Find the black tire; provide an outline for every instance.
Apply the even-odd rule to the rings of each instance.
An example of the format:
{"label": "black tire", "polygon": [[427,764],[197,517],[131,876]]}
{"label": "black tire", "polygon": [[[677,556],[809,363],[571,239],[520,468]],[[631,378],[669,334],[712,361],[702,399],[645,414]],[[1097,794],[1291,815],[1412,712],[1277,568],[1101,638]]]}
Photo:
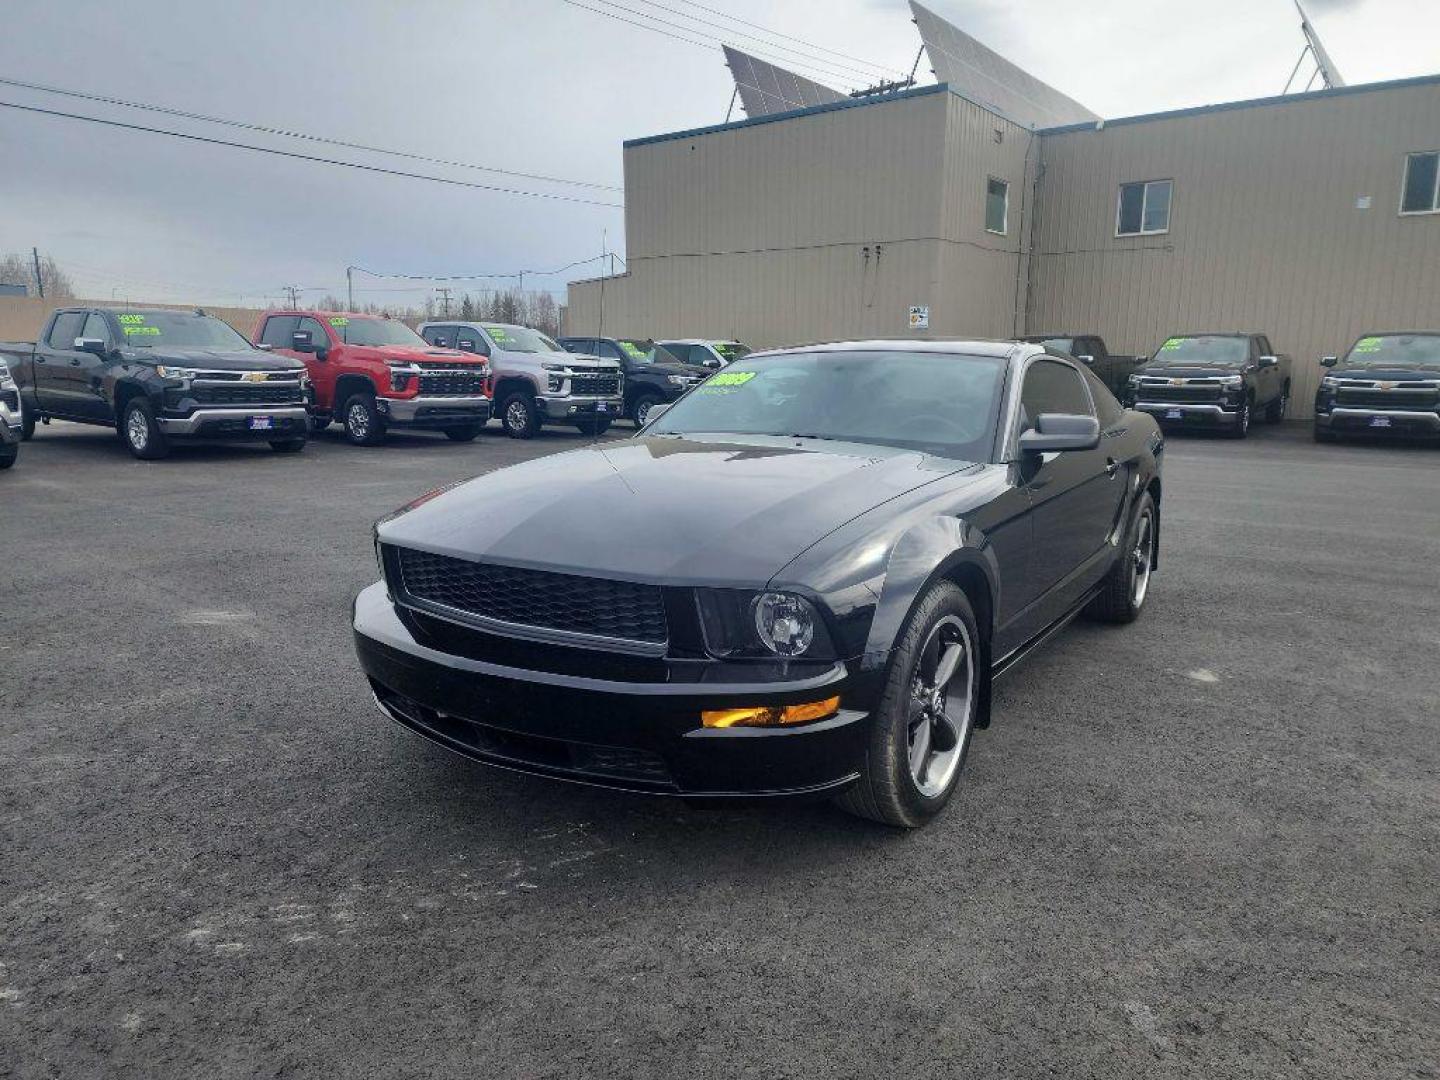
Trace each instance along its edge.
{"label": "black tire", "polygon": [[1313,438],[1316,443],[1332,443],[1338,440],[1334,433],[1322,429],[1317,426],[1313,430]]}
{"label": "black tire", "polygon": [[1287,382],[1283,388],[1280,396],[1267,404],[1265,416],[1269,424],[1278,424],[1282,422],[1287,409],[1290,396],[1290,386]]}
{"label": "black tire", "polygon": [[5,447],[0,447],[0,470],[10,469],[16,462],[18,457],[18,446],[13,444]]}
{"label": "black tire", "polygon": [[1151,495],[1146,491],[1141,496],[1132,512],[1119,553],[1104,581],[1100,591],[1086,608],[1086,615],[1100,621],[1121,624],[1133,622],[1143,610],[1158,549],[1159,525],[1159,511]]}
{"label": "black tire", "polygon": [[651,394],[644,394],[637,397],[632,406],[630,415],[637,428],[644,425],[649,409],[655,405],[660,404],[662,399],[658,396]]}
{"label": "black tire", "polygon": [[136,395],[127,401],[122,411],[119,426],[120,437],[133,456],[141,460],[160,460],[169,454],[168,441],[158,425],[149,402],[144,396]]}
{"label": "black tire", "polygon": [[597,437],[607,432],[613,421],[607,417],[595,417],[580,420],[576,422],[576,426],[583,434],[593,437]]}
{"label": "black tire", "polygon": [[541,426],[536,405],[531,395],[522,391],[517,391],[506,398],[501,409],[502,424],[507,435],[517,439],[531,439],[537,434]]}
{"label": "black tire", "polygon": [[22,394],[20,405],[21,421],[21,441],[30,441],[33,437],[36,426],[35,414],[27,407]]}
{"label": "black tire", "polygon": [[1229,437],[1235,439],[1245,439],[1248,435],[1252,415],[1251,403],[1247,398],[1241,405],[1236,423],[1226,432]]}
{"label": "black tire", "polygon": [[[969,599],[961,589],[947,581],[932,586],[916,606],[891,657],[859,780],[836,799],[837,804],[850,813],[895,827],[916,828],[925,824],[942,811],[956,789],[976,726],[985,675],[985,651]],[[941,653],[930,648],[947,634],[966,647],[965,670],[968,691],[964,704],[945,711],[958,711],[949,729],[952,742],[938,754],[946,755],[945,766],[930,793],[923,791],[912,767],[911,757],[918,747],[913,735],[930,722],[917,694],[923,684],[925,666],[933,668]],[[926,747],[943,745],[934,736],[939,726],[926,727]],[[921,773],[942,764],[938,756]]]}
{"label": "black tire", "polygon": [[273,450],[279,453],[297,453],[303,450],[306,444],[306,439],[302,438],[295,438],[283,440],[272,440],[269,444]]}
{"label": "black tire", "polygon": [[312,414],[309,418],[310,431],[314,434],[318,434],[328,429],[332,422],[332,418],[317,416]]}
{"label": "black tire", "polygon": [[449,440],[456,442],[465,443],[474,441],[479,435],[482,429],[481,425],[475,424],[469,426],[445,428],[444,433]]}
{"label": "black tire", "polygon": [[340,414],[346,438],[354,446],[374,446],[383,441],[386,431],[385,421],[376,408],[374,395],[365,391],[353,395],[345,402]]}

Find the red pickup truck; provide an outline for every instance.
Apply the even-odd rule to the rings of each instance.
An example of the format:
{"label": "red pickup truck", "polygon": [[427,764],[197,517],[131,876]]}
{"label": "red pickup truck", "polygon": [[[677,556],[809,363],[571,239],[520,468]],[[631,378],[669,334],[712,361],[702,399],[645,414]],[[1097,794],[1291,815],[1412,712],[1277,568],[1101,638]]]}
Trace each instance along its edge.
{"label": "red pickup truck", "polygon": [[488,366],[482,356],[432,346],[403,323],[386,317],[342,312],[275,310],[262,314],[251,341],[258,347],[298,358],[305,363],[313,383],[312,426],[318,432],[337,419],[343,424],[348,440],[357,445],[376,445],[391,426],[440,431],[454,441],[473,441],[490,418],[492,390]]}

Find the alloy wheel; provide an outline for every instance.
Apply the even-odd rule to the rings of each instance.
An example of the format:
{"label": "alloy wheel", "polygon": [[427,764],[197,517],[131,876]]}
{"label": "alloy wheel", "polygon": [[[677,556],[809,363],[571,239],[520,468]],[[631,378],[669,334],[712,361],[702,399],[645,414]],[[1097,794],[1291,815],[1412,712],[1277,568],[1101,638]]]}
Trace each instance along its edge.
{"label": "alloy wheel", "polygon": [[931,630],[920,655],[910,691],[908,725],[908,758],[911,777],[921,795],[931,799],[943,793],[951,783],[963,757],[970,731],[975,680],[974,649],[968,629],[957,616],[951,615],[940,620]]}
{"label": "alloy wheel", "polygon": [[368,410],[361,402],[354,402],[347,413],[347,426],[355,439],[362,440],[368,438],[370,431],[370,422]]}
{"label": "alloy wheel", "polygon": [[528,425],[528,411],[523,402],[517,399],[511,402],[506,410],[505,424],[511,431],[520,432],[525,430]]}
{"label": "alloy wheel", "polygon": [[149,423],[143,412],[139,408],[131,410],[126,419],[126,434],[132,448],[137,452],[145,451],[149,442]]}
{"label": "alloy wheel", "polygon": [[647,420],[652,404],[649,399],[644,399],[636,406],[635,415],[636,426],[643,427]]}
{"label": "alloy wheel", "polygon": [[1153,517],[1148,508],[1141,516],[1136,525],[1134,546],[1131,555],[1132,566],[1131,589],[1131,598],[1133,607],[1138,610],[1143,604],[1148,592],[1148,585],[1154,561],[1154,540]]}

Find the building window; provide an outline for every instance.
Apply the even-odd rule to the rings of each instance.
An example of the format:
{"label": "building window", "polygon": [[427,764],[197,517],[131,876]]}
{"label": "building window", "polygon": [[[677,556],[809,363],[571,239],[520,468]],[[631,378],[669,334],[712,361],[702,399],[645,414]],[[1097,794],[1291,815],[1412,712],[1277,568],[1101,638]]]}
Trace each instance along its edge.
{"label": "building window", "polygon": [[986,196],[986,231],[1002,235],[1007,233],[1008,209],[1008,182],[993,178],[988,178]]}
{"label": "building window", "polygon": [[1401,205],[1401,214],[1420,213],[1432,213],[1440,210],[1440,151],[1408,154],[1407,159]]}
{"label": "building window", "polygon": [[1116,235],[1144,235],[1168,232],[1173,183],[1170,179],[1123,184],[1119,189]]}

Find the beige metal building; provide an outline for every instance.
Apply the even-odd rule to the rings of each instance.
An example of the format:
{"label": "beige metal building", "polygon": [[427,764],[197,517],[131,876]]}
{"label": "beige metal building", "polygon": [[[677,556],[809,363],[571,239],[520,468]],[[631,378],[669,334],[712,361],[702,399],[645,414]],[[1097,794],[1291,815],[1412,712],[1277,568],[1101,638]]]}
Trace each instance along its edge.
{"label": "beige metal building", "polygon": [[1003,336],[1043,332],[1098,332],[1116,352],[1151,352],[1169,334],[1191,330],[1261,330],[1294,359],[1293,417],[1308,416],[1322,355],[1342,350],[1365,330],[1440,327],[1440,80],[1437,76],[1032,131],[940,85],[630,142],[625,145],[627,273],[570,285],[566,333],[736,338],[757,347],[871,336]]}

